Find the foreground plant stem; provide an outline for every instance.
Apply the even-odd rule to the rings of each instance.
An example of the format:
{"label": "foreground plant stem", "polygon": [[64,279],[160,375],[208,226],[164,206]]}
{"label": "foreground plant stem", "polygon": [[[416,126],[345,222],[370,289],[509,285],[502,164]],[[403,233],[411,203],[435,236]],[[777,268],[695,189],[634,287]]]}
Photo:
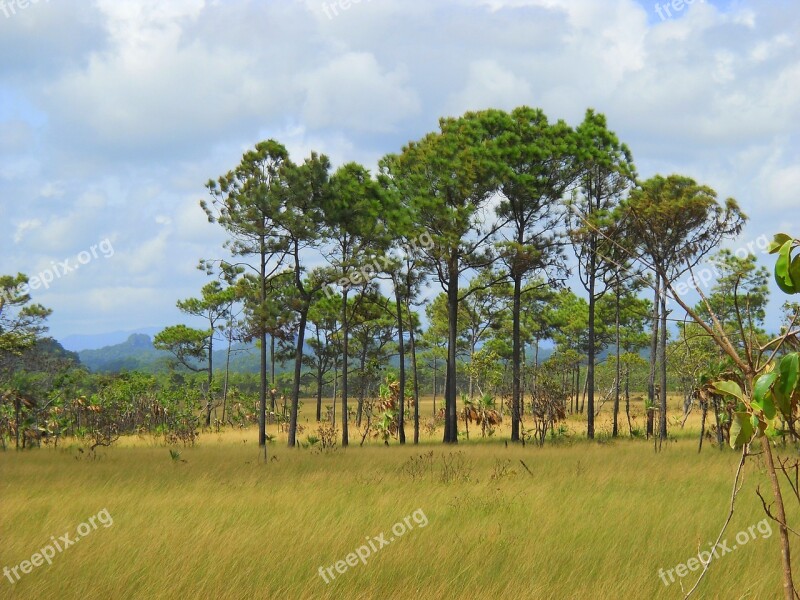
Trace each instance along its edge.
{"label": "foreground plant stem", "polygon": [[768,472],[775,500],[778,524],[780,534],[783,571],[783,578],[784,598],[787,600],[795,600],[795,592],[792,575],[791,558],[791,554],[783,500],[773,458],[772,451],[768,438],[765,436],[761,438],[762,445],[767,462]]}

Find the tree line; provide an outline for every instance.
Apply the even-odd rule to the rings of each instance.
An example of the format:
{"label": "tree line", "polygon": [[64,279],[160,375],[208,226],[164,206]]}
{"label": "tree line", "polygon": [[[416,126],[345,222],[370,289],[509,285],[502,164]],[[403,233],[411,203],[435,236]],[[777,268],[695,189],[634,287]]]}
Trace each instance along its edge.
{"label": "tree line", "polygon": [[[411,420],[415,444],[421,430],[419,401],[423,391],[434,394],[434,416],[439,392],[444,443],[456,443],[474,416],[485,426],[494,410],[511,418],[511,442],[544,437],[567,412],[585,413],[588,438],[596,436],[596,416],[607,401],[613,405],[613,437],[620,433],[623,401],[629,434],[639,433],[630,416],[631,390],[646,390],[647,435],[667,438],[667,389],[683,393],[686,416],[695,405],[701,410],[704,436],[708,413],[720,446],[729,439],[734,407],[716,392],[705,396],[699,390],[735,365],[729,351],[745,356],[748,345],[763,339],[768,275],[753,256],[718,250],[722,241],[738,236],[747,219],[733,199],[719,200],[714,190],[678,174],[639,181],[631,152],[608,127],[604,116],[589,109],[579,126],[549,121],[542,110],[521,106],[513,111],[487,110],[439,120],[439,129],[382,158],[374,171],[353,162],[334,169],[326,156],[313,152],[301,162],[292,161],[285,146],[272,139],[255,145],[234,169],[206,183],[208,197],[200,203],[210,222],[222,227],[227,236],[221,258],[204,258],[199,265],[211,278],[197,297],[178,301],[180,310],[206,326],[170,325],[155,337],[156,348],[169,351],[192,387],[202,378],[203,421],[210,427],[221,397],[224,422],[229,394],[255,389],[257,406],[240,411],[259,422],[259,444],[267,444],[267,423],[277,419],[287,428],[289,446],[298,445],[298,412],[304,392],[315,396],[317,422],[339,418],[342,446],[350,444],[349,424],[380,423],[405,444],[407,419]],[[49,312],[20,291],[25,275],[0,280],[0,370],[5,382],[20,368],[19,357],[42,337]],[[712,261],[719,278],[696,305],[690,307],[674,289],[704,261]],[[230,355],[238,343],[257,342],[260,370],[256,385],[244,385],[229,373]],[[721,348],[702,326],[703,319],[718,323],[730,341]],[[332,390],[335,403],[330,414],[323,414],[323,390]],[[555,346],[547,360],[540,364],[539,347],[545,342]],[[214,350],[224,347],[227,365],[214,364]],[[568,287],[570,275],[584,288],[580,295]],[[276,373],[276,365],[290,364],[290,374]],[[534,429],[525,430],[524,415],[533,417]],[[787,305],[787,323],[795,307]]]}
{"label": "tree line", "polygon": [[[297,416],[307,344],[318,362],[337,368],[342,415],[348,415],[352,396],[351,376],[354,360],[363,372],[368,344],[354,344],[353,333],[374,325],[373,341],[392,332],[399,357],[399,438],[403,442],[409,353],[412,366],[412,390],[417,383],[417,352],[421,335],[416,308],[438,288],[440,323],[427,319],[443,335],[444,443],[458,441],[459,349],[464,327],[475,326],[470,359],[489,348],[479,330],[508,327],[509,348],[495,353],[511,370],[509,400],[512,442],[521,440],[523,350],[527,340],[563,338],[569,323],[547,323],[547,308],[556,304],[550,291],[563,287],[571,264],[586,292],[585,340],[575,341],[576,353],[585,354],[587,437],[594,438],[597,392],[595,372],[598,354],[612,342],[622,349],[625,308],[651,323],[649,402],[659,401],[659,436],[667,436],[666,392],[667,387],[668,291],[671,285],[714,251],[724,239],[738,235],[747,219],[733,199],[719,201],[714,190],[680,174],[638,181],[631,151],[608,127],[604,116],[589,109],[577,128],[560,121],[551,124],[542,110],[521,106],[513,111],[487,110],[439,120],[439,129],[381,159],[375,172],[352,162],[333,170],[327,157],[314,152],[301,163],[292,162],[285,147],[273,139],[257,144],[234,169],[207,184],[209,199],[200,202],[210,221],[222,227],[228,236],[225,246],[232,259],[205,259],[200,265],[217,278],[198,306],[181,308],[208,319],[209,329],[169,328],[158,337],[158,343],[182,359],[208,356],[215,326],[234,295],[244,302],[239,335],[260,341],[261,369],[259,420],[263,444],[268,399],[274,388],[269,368],[275,363],[275,340],[293,347],[294,374],[288,430],[290,447],[296,444]],[[335,356],[325,358],[319,320],[336,324]],[[645,288],[653,291],[650,307],[638,297]],[[349,443],[347,418],[342,420],[342,446]],[[418,440],[419,413],[414,411],[414,432]],[[616,336],[602,335],[612,321]],[[639,346],[630,342],[624,350],[635,354]]]}

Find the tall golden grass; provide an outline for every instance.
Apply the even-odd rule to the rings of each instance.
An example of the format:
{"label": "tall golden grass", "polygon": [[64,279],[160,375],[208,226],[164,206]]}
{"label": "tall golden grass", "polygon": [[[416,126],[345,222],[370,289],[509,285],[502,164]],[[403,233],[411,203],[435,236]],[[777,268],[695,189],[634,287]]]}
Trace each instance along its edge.
{"label": "tall golden grass", "polygon": [[[0,453],[0,567],[13,567],[105,507],[115,524],[98,530],[13,584],[0,578],[0,599],[146,599],[476,598],[577,599],[682,598],[681,583],[665,586],[657,572],[686,562],[715,539],[726,516],[738,454],[709,446],[698,456],[695,435],[665,443],[658,454],[643,440],[571,441],[539,448],[506,446],[500,438],[466,443],[448,449],[426,437],[420,447],[376,444],[324,452],[311,448],[289,450],[279,441],[269,445],[267,463],[260,458],[255,429],[203,434],[194,448],[180,448],[176,460],[158,440],[130,438],[114,448],[98,450],[95,459],[66,441],[60,448]],[[776,527],[771,538],[754,540],[712,563],[696,598],[779,598],[780,594],[780,558]],[[429,520],[327,584],[317,569],[330,566],[419,508]],[[754,489],[769,489],[757,458],[748,464],[727,540],[765,518]],[[687,590],[699,574],[691,573],[681,581]],[[447,460],[456,466],[451,474],[442,473]],[[800,516],[793,505],[790,519]],[[429,468],[413,470],[428,460]],[[315,429],[309,425],[301,440]]]}

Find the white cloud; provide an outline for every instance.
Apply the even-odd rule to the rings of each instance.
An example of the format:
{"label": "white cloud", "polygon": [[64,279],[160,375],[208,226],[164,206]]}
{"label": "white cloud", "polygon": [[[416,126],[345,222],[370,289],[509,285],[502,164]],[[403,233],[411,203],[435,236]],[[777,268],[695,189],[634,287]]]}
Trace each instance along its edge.
{"label": "white cloud", "polygon": [[40,227],[42,223],[37,219],[30,219],[19,222],[16,227],[13,239],[15,244],[19,244],[24,240],[26,232],[34,230]]}
{"label": "white cloud", "polygon": [[347,53],[333,59],[323,67],[300,76],[301,85],[307,91],[303,114],[309,127],[322,128],[347,129],[358,132],[382,132],[393,131],[405,118],[416,115],[420,109],[420,102],[416,92],[408,87],[408,76],[404,67],[389,71],[381,67],[374,56],[368,53]]}
{"label": "white cloud", "polygon": [[451,103],[453,113],[460,114],[469,110],[478,110],[488,107],[495,107],[510,110],[522,103],[529,104],[534,101],[533,94],[529,83],[491,60],[479,60],[470,65],[469,70],[468,82],[463,90],[456,94]]}

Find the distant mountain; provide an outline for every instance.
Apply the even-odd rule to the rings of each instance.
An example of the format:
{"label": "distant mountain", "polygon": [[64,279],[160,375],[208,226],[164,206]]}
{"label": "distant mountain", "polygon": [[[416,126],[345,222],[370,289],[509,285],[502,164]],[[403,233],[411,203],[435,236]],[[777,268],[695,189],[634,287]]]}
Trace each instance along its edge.
{"label": "distant mountain", "polygon": [[164,328],[157,327],[150,327],[129,331],[120,331],[108,333],[90,335],[82,334],[69,335],[60,341],[61,345],[66,349],[71,351],[78,352],[85,350],[95,350],[124,343],[132,334],[144,334],[152,337]]}
{"label": "distant mountain", "polygon": [[122,343],[107,346],[97,349],[85,349],[78,353],[82,364],[86,366],[91,372],[104,372],[135,371],[154,372],[167,370],[168,353],[156,350],[153,346],[151,336],[144,334],[132,334]]}
{"label": "distant mountain", "polygon": [[[83,350],[78,353],[81,363],[93,372],[114,373],[122,371],[138,371],[152,373],[168,371],[173,358],[170,353],[156,350],[149,335],[141,334],[132,334],[122,343],[111,345],[98,349]],[[259,351],[255,345],[236,344],[232,349],[230,367],[232,372],[243,373],[257,373],[259,369]],[[214,372],[224,369],[226,359],[227,347],[214,351]],[[276,371],[281,372],[285,369],[281,365]]]}

